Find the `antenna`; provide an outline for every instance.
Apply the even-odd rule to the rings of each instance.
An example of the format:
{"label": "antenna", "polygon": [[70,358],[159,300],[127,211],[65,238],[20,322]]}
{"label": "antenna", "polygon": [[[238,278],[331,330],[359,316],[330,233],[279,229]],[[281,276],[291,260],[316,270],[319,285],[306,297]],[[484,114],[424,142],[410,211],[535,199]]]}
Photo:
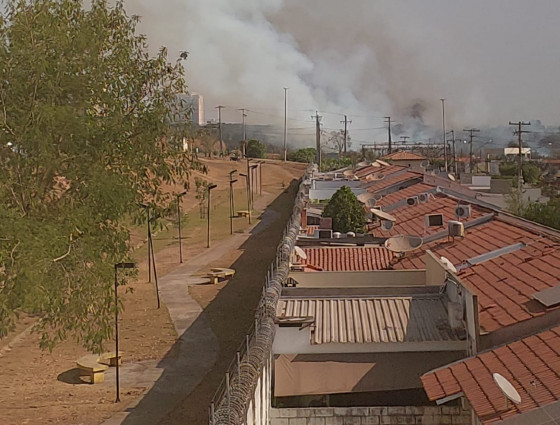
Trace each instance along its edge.
{"label": "antenna", "polygon": [[512,401],[515,404],[521,404],[521,398],[518,392],[510,382],[504,377],[498,373],[493,373],[493,378],[495,382],[504,395],[505,399],[505,406],[506,410],[509,409],[508,401]]}
{"label": "antenna", "polygon": [[294,247],[296,255],[300,257],[301,259],[305,260],[307,259],[307,255],[306,254],[301,247],[297,246]]}

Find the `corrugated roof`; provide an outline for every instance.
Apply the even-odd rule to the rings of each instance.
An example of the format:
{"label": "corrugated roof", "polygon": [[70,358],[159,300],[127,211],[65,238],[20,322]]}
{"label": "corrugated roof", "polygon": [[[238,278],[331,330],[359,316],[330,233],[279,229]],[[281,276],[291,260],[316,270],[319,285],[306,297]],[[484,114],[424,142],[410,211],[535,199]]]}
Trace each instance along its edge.
{"label": "corrugated roof", "polygon": [[[455,395],[461,392],[465,395],[482,423],[487,424],[530,411],[560,400],[560,326],[550,330],[506,345],[423,375],[421,379],[429,398],[435,400]],[[509,409],[505,410],[505,398],[491,376],[496,372],[508,379],[521,396],[521,404],[509,403]]]}
{"label": "corrugated roof", "polygon": [[368,192],[375,193],[382,190],[394,185],[398,185],[400,183],[415,179],[422,179],[422,175],[420,173],[416,173],[409,171],[402,173],[394,173],[387,176],[384,172],[385,177],[380,180],[374,180],[367,182],[365,182]]}
{"label": "corrugated roof", "polygon": [[280,298],[277,310],[277,318],[306,317],[314,317],[314,325],[311,334],[311,344],[346,343],[372,343],[440,341],[459,341],[458,334],[449,328],[446,309],[440,297],[373,297],[307,298]]}
{"label": "corrugated roof", "polygon": [[402,151],[399,151],[386,155],[380,159],[387,160],[426,160],[427,158],[423,156],[416,154],[412,152]]}
{"label": "corrugated roof", "polygon": [[303,248],[307,256],[306,264],[312,265],[325,271],[362,271],[383,270],[388,267],[392,256],[390,252],[384,247],[322,247],[318,248]]}

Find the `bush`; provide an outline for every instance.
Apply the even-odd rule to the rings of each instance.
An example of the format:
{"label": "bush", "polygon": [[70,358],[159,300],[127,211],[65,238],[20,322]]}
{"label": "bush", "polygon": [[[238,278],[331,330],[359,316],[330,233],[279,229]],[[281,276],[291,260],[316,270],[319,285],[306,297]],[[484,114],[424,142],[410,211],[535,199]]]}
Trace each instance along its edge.
{"label": "bush", "polygon": [[266,154],[266,146],[261,142],[257,140],[250,140],[247,142],[246,155],[247,157],[252,158],[264,158]]}
{"label": "bush", "polygon": [[323,217],[332,217],[333,226],[333,230],[345,233],[350,231],[357,232],[362,232],[365,225],[365,212],[362,205],[351,191],[349,187],[343,186],[334,194],[323,212]]}

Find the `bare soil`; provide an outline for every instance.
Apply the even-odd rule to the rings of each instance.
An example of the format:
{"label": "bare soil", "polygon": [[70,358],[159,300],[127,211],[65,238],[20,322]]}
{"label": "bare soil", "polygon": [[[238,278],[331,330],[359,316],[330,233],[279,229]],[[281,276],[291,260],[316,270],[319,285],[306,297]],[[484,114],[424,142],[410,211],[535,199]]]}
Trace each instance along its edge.
{"label": "bare soil", "polygon": [[[115,403],[115,390],[113,381],[95,385],[84,383],[78,377],[75,360],[88,353],[72,340],[60,344],[51,352],[39,350],[39,337],[30,331],[35,318],[22,314],[14,331],[0,341],[0,425],[39,424],[66,424],[97,425],[123,409],[145,392],[146,388],[121,386],[120,397],[122,403]],[[262,282],[292,208],[293,192],[289,185],[303,173],[303,165],[269,162],[263,166],[263,197],[255,196],[255,209],[264,209],[269,202],[274,217],[262,232],[254,232],[240,250],[230,252],[216,263],[207,266],[234,267],[236,276],[226,284],[193,286],[191,294],[209,314],[212,328],[220,343],[220,356],[214,368],[200,385],[172,412],[161,423],[166,425],[207,423],[207,409],[213,394],[252,320],[255,307],[261,294]],[[138,279],[128,285],[129,290],[119,293],[125,307],[119,322],[120,348],[125,353],[123,361],[128,362],[169,357],[177,336],[165,306],[157,310],[154,284],[147,282],[147,251],[144,244],[145,228],[132,228],[132,245],[138,247],[135,254],[139,270]],[[219,185],[212,193],[211,242],[217,246],[220,240],[230,236],[228,172],[237,167],[243,172],[243,164],[220,160],[206,160],[209,170],[208,175],[201,176]],[[181,206],[185,214],[183,252],[184,260],[206,249],[206,221],[199,218],[198,202],[192,190],[183,200]],[[157,233],[155,243],[158,276],[162,276],[179,265],[175,222],[170,218],[170,227]],[[247,209],[244,185],[241,177],[236,192],[236,209]],[[235,232],[245,231],[249,227],[245,219],[235,219]],[[115,344],[109,340],[108,348]],[[168,190],[180,191],[179,187]]]}

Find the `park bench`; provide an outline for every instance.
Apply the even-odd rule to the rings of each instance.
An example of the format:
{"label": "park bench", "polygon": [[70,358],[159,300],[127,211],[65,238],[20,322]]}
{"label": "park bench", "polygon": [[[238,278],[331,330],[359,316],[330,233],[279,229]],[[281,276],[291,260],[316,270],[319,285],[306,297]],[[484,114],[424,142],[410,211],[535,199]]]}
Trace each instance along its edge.
{"label": "park bench", "polygon": [[98,363],[113,367],[117,365],[117,361],[119,366],[120,365],[122,364],[122,358],[123,352],[119,350],[118,355],[118,357],[115,352],[116,351],[106,352],[101,354],[98,359]]}
{"label": "park bench", "polygon": [[98,363],[99,356],[95,354],[90,354],[82,357],[76,361],[76,363],[80,371],[80,376],[90,376],[90,384],[95,384],[104,382],[104,373],[108,366],[103,364]]}
{"label": "park bench", "polygon": [[247,210],[238,210],[237,213],[238,217],[248,217],[250,214],[251,213]]}
{"label": "park bench", "polygon": [[217,284],[220,278],[224,279],[232,276],[235,274],[235,270],[227,268],[213,268],[210,270],[212,271],[207,274],[207,276],[213,284]]}

